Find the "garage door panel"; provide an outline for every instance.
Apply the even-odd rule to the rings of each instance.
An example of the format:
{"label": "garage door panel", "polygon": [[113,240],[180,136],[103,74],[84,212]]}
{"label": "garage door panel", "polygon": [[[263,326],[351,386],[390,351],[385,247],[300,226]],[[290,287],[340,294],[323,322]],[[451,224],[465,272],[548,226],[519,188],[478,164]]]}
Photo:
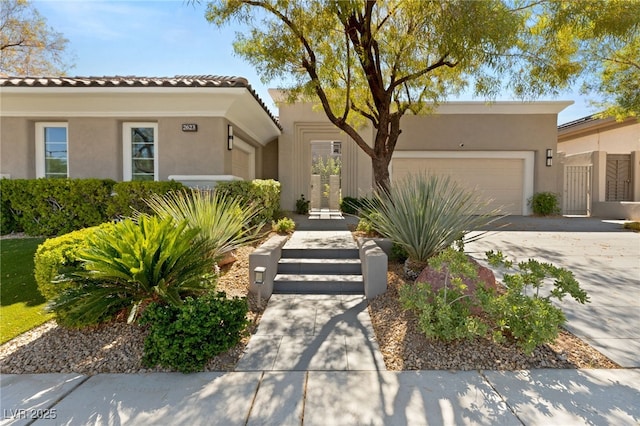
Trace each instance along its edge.
{"label": "garage door panel", "polygon": [[460,185],[467,190],[479,193],[484,201],[490,200],[488,206],[482,210],[490,211],[500,208],[504,213],[522,215],[524,174],[524,160],[520,159],[478,158],[473,159],[467,158],[401,158],[393,160],[392,178],[395,182],[410,174],[424,173],[430,175],[449,176]]}
{"label": "garage door panel", "polygon": [[232,175],[240,177],[246,180],[250,179],[250,154],[240,149],[234,149],[232,152]]}

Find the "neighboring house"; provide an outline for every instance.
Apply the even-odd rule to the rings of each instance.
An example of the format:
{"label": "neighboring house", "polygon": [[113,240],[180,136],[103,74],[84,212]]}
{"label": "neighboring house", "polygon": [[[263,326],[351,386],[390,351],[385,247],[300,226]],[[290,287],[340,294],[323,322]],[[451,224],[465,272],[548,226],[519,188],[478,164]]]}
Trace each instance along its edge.
{"label": "neighboring house", "polygon": [[[548,191],[557,192],[559,166],[553,157],[556,151],[557,135],[557,114],[572,102],[497,102],[489,105],[481,102],[453,102],[440,105],[432,116],[406,116],[402,118],[402,131],[390,167],[392,181],[400,179],[408,173],[425,172],[451,176],[465,187],[477,191],[492,201],[489,208],[500,207],[508,214],[525,215],[532,213],[527,201],[536,192]],[[317,187],[312,178],[312,160],[329,152],[340,157],[342,168],[340,190],[343,196],[365,196],[371,193],[373,182],[371,162],[368,156],[346,135],[330,123],[323,113],[313,109],[311,104],[280,104],[279,120],[284,130],[279,139],[279,179],[282,185],[282,205],[284,209],[293,209],[296,200],[302,194],[313,203]],[[373,144],[374,132],[369,126],[359,132],[368,143]],[[283,99],[281,92],[274,90],[270,92],[276,102]]]}
{"label": "neighboring house", "polygon": [[264,178],[277,178],[277,140],[281,131],[278,123],[244,78],[211,76],[179,76],[170,78],[112,77],[0,78],[0,172],[3,177],[16,178],[60,177],[79,178],[110,178],[118,181],[175,179],[190,185],[206,185],[222,180]]}
{"label": "neighboring house", "polygon": [[[65,78],[0,78],[0,174],[12,178],[32,178],[48,176],[87,178],[178,180],[193,186],[210,185],[216,181],[234,179],[271,178],[279,180],[282,186],[281,207],[292,211],[301,195],[312,201],[312,207],[336,207],[340,197],[369,195],[373,188],[371,161],[348,136],[331,124],[323,113],[313,109],[310,103],[279,104],[279,118],[275,119],[244,78],[208,76],[180,76],[171,78],[115,77]],[[557,114],[572,102],[451,102],[439,106],[432,115],[402,117],[402,131],[390,167],[392,181],[397,181],[409,173],[425,172],[451,176],[465,187],[492,201],[489,208],[500,207],[507,213],[520,215],[532,213],[527,201],[536,191],[560,192],[562,166],[554,156],[557,150]],[[364,139],[372,145],[374,133],[370,126],[359,130]],[[271,95],[277,103],[283,98],[279,91],[272,91]]]}
{"label": "neighboring house", "polygon": [[563,167],[562,191],[563,199],[563,213],[620,219],[640,219],[640,121],[636,118],[630,118],[619,123],[612,118],[605,119],[590,116],[558,126],[558,150],[561,155],[560,159]]}

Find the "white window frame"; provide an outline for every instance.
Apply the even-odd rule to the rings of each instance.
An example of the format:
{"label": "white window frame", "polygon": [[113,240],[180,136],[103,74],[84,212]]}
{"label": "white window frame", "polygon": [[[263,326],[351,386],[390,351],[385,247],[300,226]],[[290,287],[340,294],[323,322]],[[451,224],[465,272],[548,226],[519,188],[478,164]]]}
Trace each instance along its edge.
{"label": "white window frame", "polygon": [[158,181],[159,170],[158,135],[158,124],[155,122],[125,122],[123,125],[123,181],[131,181],[133,177],[132,170],[132,150],[131,129],[138,127],[154,128],[154,181]]}
{"label": "white window frame", "polygon": [[66,132],[67,162],[66,178],[69,178],[69,136],[68,123],[64,122],[35,122],[35,166],[36,178],[46,178],[46,166],[45,143],[45,129],[51,127],[65,128]]}

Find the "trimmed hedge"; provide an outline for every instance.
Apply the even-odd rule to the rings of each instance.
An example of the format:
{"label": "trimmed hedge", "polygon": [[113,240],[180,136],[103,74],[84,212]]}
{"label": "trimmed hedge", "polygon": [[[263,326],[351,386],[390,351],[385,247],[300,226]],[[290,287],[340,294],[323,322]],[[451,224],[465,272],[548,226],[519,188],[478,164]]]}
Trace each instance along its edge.
{"label": "trimmed hedge", "polygon": [[274,180],[266,180],[256,179],[252,181],[234,181],[217,183],[215,190],[233,197],[238,197],[241,202],[250,205],[256,203],[261,206],[259,213],[253,220],[253,225],[262,222],[269,223],[277,217],[280,207],[280,201],[281,187],[280,183]]}
{"label": "trimmed hedge", "polygon": [[74,287],[74,283],[70,281],[64,282],[54,282],[59,275],[81,269],[81,263],[78,259],[78,254],[80,250],[87,248],[87,242],[90,236],[98,230],[103,229],[108,230],[116,225],[112,223],[105,223],[100,225],[71,232],[61,236],[48,239],[38,246],[34,259],[34,276],[40,292],[48,301],[55,299],[63,292],[69,288]]}
{"label": "trimmed hedge", "polygon": [[47,236],[64,234],[81,228],[98,225],[109,220],[104,209],[110,199],[114,181],[97,179],[37,179],[31,180],[21,179],[13,180],[3,179],[0,183],[0,191],[2,195],[3,211],[8,208],[12,215],[15,223],[12,231],[23,231],[29,235],[43,235]]}
{"label": "trimmed hedge", "polygon": [[117,218],[130,217],[134,210],[141,213],[152,214],[154,213],[143,200],[150,198],[153,193],[163,195],[170,191],[179,191],[186,187],[181,183],[174,181],[130,181],[126,182],[118,182],[113,187],[113,195],[106,209],[106,213],[109,218]]}
{"label": "trimmed hedge", "polygon": [[24,231],[27,235],[44,236],[60,235],[84,228],[98,225],[107,221],[132,215],[133,209],[146,213],[152,213],[143,200],[153,193],[163,194],[171,190],[179,190],[185,187],[181,183],[173,181],[157,182],[116,182],[109,179],[4,179],[0,181],[1,216],[1,234]]}

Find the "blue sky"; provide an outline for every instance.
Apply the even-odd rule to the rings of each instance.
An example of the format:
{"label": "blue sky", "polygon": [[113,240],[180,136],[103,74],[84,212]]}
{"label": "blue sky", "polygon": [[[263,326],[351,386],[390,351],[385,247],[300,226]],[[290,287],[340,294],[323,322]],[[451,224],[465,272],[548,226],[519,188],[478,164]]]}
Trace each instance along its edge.
{"label": "blue sky", "polygon": [[[236,32],[243,28],[230,26],[220,29],[208,23],[204,17],[206,0],[194,5],[181,0],[150,1],[140,0],[135,1],[49,0],[34,0],[33,4],[46,19],[49,25],[69,39],[69,49],[73,56],[75,67],[69,71],[69,75],[80,76],[130,75],[159,77],[185,74],[192,75],[206,74],[245,77],[268,106],[277,114],[276,109],[266,90],[270,87],[278,87],[277,80],[263,85],[254,68],[233,52],[232,43]],[[560,113],[558,122],[563,123],[583,117],[597,111],[589,106],[588,100],[576,93],[566,93],[557,100],[572,100],[576,103]],[[461,97],[460,100],[474,100],[469,97]],[[500,97],[503,101],[509,97]]]}

